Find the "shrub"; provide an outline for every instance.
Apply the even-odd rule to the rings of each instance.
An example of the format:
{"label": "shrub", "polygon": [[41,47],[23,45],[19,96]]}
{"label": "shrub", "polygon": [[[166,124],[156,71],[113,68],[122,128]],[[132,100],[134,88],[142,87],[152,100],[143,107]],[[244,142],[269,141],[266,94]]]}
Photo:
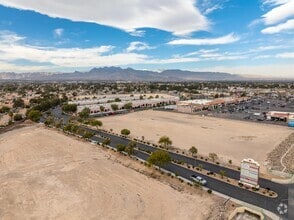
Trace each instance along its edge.
{"label": "shrub", "polygon": [[15,114],[14,117],[14,121],[19,121],[23,119],[22,115],[20,114]]}
{"label": "shrub", "polygon": [[30,110],[28,114],[28,118],[32,121],[37,122],[40,120],[42,114],[41,113],[39,110]]}
{"label": "shrub", "polygon": [[210,194],[213,192],[211,191],[213,190],[209,189],[206,191]]}
{"label": "shrub", "polygon": [[126,129],[122,129],[121,132],[122,135],[129,135],[131,133],[130,130]]}
{"label": "shrub", "polygon": [[116,147],[117,147],[117,151],[120,152],[125,151],[126,147],[126,145],[121,144],[117,144]]}

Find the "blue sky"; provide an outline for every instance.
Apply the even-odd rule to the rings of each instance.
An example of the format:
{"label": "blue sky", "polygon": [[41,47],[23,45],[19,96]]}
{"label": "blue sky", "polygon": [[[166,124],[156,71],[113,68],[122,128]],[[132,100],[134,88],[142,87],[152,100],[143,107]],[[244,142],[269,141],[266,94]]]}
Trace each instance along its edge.
{"label": "blue sky", "polygon": [[76,0],[0,0],[0,72],[46,72],[88,70],[93,67],[110,66],[132,67],[139,69],[162,70],[171,68],[200,71],[216,71],[257,76],[294,77],[294,0],[145,0],[90,0],[86,1]]}

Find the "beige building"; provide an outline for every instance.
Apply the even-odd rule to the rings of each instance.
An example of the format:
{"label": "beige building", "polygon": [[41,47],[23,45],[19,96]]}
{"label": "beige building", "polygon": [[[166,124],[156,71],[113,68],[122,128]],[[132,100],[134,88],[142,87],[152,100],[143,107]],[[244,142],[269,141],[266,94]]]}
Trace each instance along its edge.
{"label": "beige building", "polygon": [[228,97],[224,98],[212,99],[200,99],[183,101],[179,101],[177,104],[177,109],[179,112],[183,112],[190,113],[200,111],[202,110],[213,109],[219,106],[223,106],[229,104],[235,103],[239,103],[248,99],[249,98],[244,97],[240,98]]}

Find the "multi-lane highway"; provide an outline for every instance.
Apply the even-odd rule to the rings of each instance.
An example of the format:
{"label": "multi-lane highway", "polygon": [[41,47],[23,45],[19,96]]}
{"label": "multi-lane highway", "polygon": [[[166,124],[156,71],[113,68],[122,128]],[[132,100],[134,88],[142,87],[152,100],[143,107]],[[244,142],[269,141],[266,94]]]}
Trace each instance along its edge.
{"label": "multi-lane highway", "polygon": [[[219,192],[228,196],[251,204],[257,206],[275,213],[279,215],[277,208],[281,203],[288,205],[288,194],[289,185],[278,184],[266,179],[261,178],[259,181],[260,186],[264,188],[269,188],[274,191],[278,193],[278,198],[270,198],[247,190],[227,183],[208,176],[204,176],[204,175],[196,171],[171,163],[167,164],[169,165],[164,166],[165,169],[187,179],[190,179],[191,174],[195,174],[201,176],[207,180],[207,186],[213,190]],[[197,166],[202,163],[204,169],[217,173],[221,170],[225,171],[227,176],[234,179],[239,179],[240,175],[238,171],[221,166],[194,158],[172,152],[169,153],[172,159],[185,162],[186,163]],[[111,139],[110,146],[116,148],[117,144],[123,144],[127,145],[130,141],[129,139],[112,134],[107,133],[103,131],[89,128],[84,126],[80,127],[84,129],[92,132],[96,135],[90,139],[101,143],[107,138]],[[146,150],[152,152],[158,148],[138,142],[136,147],[141,150],[135,149],[135,155],[139,158],[145,160],[149,157],[149,154],[141,151],[142,150],[146,151]],[[60,112],[55,109],[52,115],[58,116],[58,118],[63,118],[67,116],[61,115]],[[282,216],[280,216],[285,218],[287,214]]]}

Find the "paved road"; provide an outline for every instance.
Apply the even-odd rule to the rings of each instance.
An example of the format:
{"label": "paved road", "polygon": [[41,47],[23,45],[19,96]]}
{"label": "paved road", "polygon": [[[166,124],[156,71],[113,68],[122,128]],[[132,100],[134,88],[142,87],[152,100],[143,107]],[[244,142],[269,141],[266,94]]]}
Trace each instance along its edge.
{"label": "paved road", "polygon": [[[175,164],[170,163],[164,167],[166,169],[172,172],[177,174],[182,177],[189,179],[192,174],[194,174],[204,177],[208,182],[207,187],[208,187],[215,191],[219,192],[236,199],[249,203],[268,210],[278,214],[277,209],[278,205],[283,202],[283,203],[288,204],[288,190],[289,186],[287,185],[278,184],[266,179],[260,179],[260,185],[265,188],[267,187],[274,191],[278,193],[278,198],[269,198],[247,190],[240,188],[201,174],[194,171]],[[238,179],[240,174],[238,171],[223,167],[210,163],[191,158],[184,155],[174,153],[170,153],[171,157],[176,160],[180,160],[192,165],[196,165],[202,164],[205,169],[217,173],[221,170],[226,171],[226,175],[231,178]],[[127,145],[130,141],[128,139],[98,130],[91,129],[83,126],[80,126],[86,130],[94,132],[95,136],[90,139],[102,143],[106,138],[110,138],[111,141],[110,146],[115,148],[118,143]],[[137,143],[137,147],[140,149],[152,151],[156,150],[158,148],[141,143]],[[135,155],[141,159],[145,160],[150,156],[146,153],[141,151],[135,150]],[[61,117],[56,110],[53,115],[57,114]]]}
{"label": "paved road", "polygon": [[[282,202],[287,204],[288,194],[288,186],[276,183],[266,179],[260,179],[260,185],[265,188],[268,187],[278,193],[278,197],[273,199],[258,194],[226,183],[215,179],[192,170],[179,166],[175,164],[168,164],[164,168],[183,177],[191,180],[190,177],[193,174],[199,175],[206,179],[208,183],[207,187],[213,190],[248,203],[255,205],[273,212],[277,214],[277,206]],[[181,160],[190,163],[188,164],[203,164],[204,168],[210,171],[217,173],[221,170],[226,170],[227,176],[238,180],[240,175],[241,174],[237,171],[206,162],[196,160],[196,163],[194,159],[186,156],[173,153],[169,153],[173,159]],[[106,138],[110,138],[111,141],[110,146],[115,148],[118,143],[127,145],[130,141],[128,139],[100,131],[95,130],[84,127],[87,130],[94,132],[98,136],[94,136],[92,140],[102,143]],[[147,145],[138,142],[137,146],[139,149],[150,150],[151,152],[157,149],[157,148]],[[150,155],[141,151],[135,150],[135,155],[144,160],[146,160]]]}

